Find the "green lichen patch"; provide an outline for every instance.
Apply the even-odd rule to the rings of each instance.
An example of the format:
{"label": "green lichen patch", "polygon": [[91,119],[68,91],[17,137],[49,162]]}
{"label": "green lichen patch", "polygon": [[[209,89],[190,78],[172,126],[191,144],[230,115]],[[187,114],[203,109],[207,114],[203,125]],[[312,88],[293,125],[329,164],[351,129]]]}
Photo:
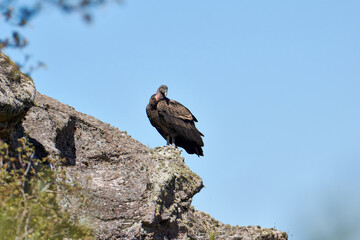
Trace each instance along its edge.
{"label": "green lichen patch", "polygon": [[33,82],[33,80],[26,74],[22,73],[18,65],[14,62],[6,55],[4,53],[0,52],[0,63],[2,67],[2,68],[7,69],[7,72],[6,77],[13,81],[17,83],[19,83],[22,81],[29,81]]}
{"label": "green lichen patch", "polygon": [[190,207],[191,202],[193,195],[200,191],[203,186],[201,178],[190,170],[185,164],[184,160],[181,156],[181,151],[171,146],[167,146],[165,147],[158,147],[150,150],[150,157],[151,161],[149,165],[149,179],[151,183],[150,196],[150,200],[154,202],[154,217],[160,221],[165,221],[175,222],[179,219],[181,212]]}

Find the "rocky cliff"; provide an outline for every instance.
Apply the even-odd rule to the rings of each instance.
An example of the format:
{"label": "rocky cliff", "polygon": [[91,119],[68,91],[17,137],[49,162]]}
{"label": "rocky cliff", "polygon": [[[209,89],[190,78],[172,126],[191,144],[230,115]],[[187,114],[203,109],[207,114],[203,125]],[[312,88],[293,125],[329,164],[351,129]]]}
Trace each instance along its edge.
{"label": "rocky cliff", "polygon": [[35,87],[33,82],[31,78],[24,74],[20,71],[18,66],[14,63],[4,54],[0,51],[0,138],[7,138],[10,134],[12,130],[21,120],[33,104],[33,102],[35,95]]}
{"label": "rocky cliff", "polygon": [[64,160],[68,177],[71,182],[77,182],[81,189],[81,194],[85,195],[88,202],[84,205],[80,197],[76,195],[68,196],[61,200],[61,205],[66,208],[83,223],[94,229],[97,239],[264,239],[287,239],[286,233],[273,229],[265,229],[253,226],[243,227],[226,225],[214,219],[207,214],[196,210],[191,205],[193,196],[201,190],[203,186],[202,179],[187,167],[178,150],[172,147],[161,147],[150,149],[118,129],[100,121],[93,117],[76,111],[71,107],[63,104],[51,98],[36,92],[32,80],[20,72],[7,56],[0,52],[0,136],[11,144],[15,144],[16,139],[26,135],[36,148],[36,157],[40,158],[45,157]]}

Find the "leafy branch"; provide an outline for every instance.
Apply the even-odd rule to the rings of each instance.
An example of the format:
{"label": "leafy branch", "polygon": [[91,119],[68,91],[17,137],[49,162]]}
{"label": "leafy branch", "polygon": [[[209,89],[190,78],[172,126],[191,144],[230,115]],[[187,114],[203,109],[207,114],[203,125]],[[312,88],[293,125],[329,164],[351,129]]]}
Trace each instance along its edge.
{"label": "leafy branch", "polygon": [[69,213],[65,212],[59,205],[59,199],[68,193],[76,194],[79,189],[76,185],[70,185],[66,177],[66,172],[64,168],[60,166],[56,167],[57,170],[53,171],[50,169],[49,164],[55,164],[46,158],[41,160],[34,158],[35,148],[30,144],[26,138],[21,138],[18,142],[19,146],[16,150],[16,157],[11,156],[8,145],[1,141],[0,144],[0,236],[6,236],[10,239],[62,239],[66,238],[77,239],[93,239],[91,230],[79,224],[71,218]]}

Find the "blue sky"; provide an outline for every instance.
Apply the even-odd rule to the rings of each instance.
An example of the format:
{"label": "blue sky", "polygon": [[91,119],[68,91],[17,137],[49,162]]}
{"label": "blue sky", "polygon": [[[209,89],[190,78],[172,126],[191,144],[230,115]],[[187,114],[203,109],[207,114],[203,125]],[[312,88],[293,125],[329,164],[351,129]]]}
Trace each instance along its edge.
{"label": "blue sky", "polygon": [[[35,71],[32,76],[40,92],[128,132],[132,137],[151,147],[162,146],[166,142],[149,123],[145,111],[149,98],[162,83],[169,87],[168,97],[177,100],[189,108],[199,121],[197,127],[205,136],[204,158],[182,153],[191,169],[202,177],[206,187],[194,199],[193,204],[197,209],[207,212],[220,221],[234,225],[260,225],[264,227],[275,227],[288,233],[291,239],[340,239],[337,234],[344,233],[342,239],[359,239],[360,213],[360,93],[360,1],[239,1],[233,0],[223,1],[203,0],[193,1],[137,0],[120,5],[110,4],[95,11],[95,22],[90,25],[84,24],[77,15],[64,15],[49,7],[23,31],[32,42],[23,52],[33,54],[33,61],[40,60],[47,64],[48,69]],[[7,51],[10,56],[19,59],[19,52]],[[6,33],[7,27],[0,22],[1,34]]]}

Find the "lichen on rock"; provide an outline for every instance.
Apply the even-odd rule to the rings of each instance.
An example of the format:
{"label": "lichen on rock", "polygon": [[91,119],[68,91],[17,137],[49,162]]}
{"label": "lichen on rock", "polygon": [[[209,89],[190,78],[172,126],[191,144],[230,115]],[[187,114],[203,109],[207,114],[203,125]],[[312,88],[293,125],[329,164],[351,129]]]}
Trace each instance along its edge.
{"label": "lichen on rock", "polygon": [[12,131],[15,126],[20,122],[26,113],[30,108],[33,104],[34,99],[35,95],[35,86],[32,79],[28,76],[20,71],[19,67],[7,56],[4,53],[0,52],[0,138],[7,138]]}

